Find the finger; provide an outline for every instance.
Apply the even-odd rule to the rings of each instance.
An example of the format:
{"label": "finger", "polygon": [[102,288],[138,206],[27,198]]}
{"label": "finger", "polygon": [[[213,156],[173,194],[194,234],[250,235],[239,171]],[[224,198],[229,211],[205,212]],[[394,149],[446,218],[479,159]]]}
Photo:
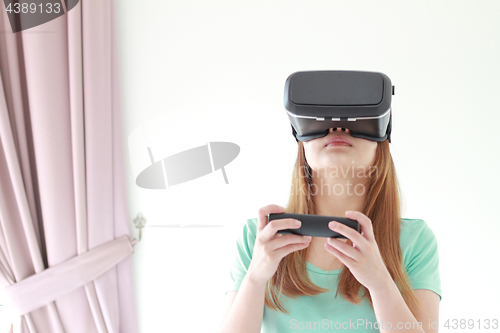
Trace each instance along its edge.
{"label": "finger", "polygon": [[284,235],[280,238],[271,240],[268,244],[269,248],[273,250],[274,251],[291,244],[306,243],[310,243],[310,242],[312,238],[311,236],[307,236],[288,234],[289,235]]}
{"label": "finger", "polygon": [[268,215],[272,213],[282,213],[284,212],[284,208],[280,206],[272,204],[267,206],[266,206],[259,209],[258,214],[258,224],[257,228],[258,232],[263,230],[267,224],[268,222]]}
{"label": "finger", "polygon": [[330,237],[327,240],[326,244],[330,245],[331,246],[345,255],[355,261],[359,261],[360,257],[361,254],[359,250],[337,239]]}
{"label": "finger", "polygon": [[357,220],[359,224],[360,222],[362,232],[369,241],[374,240],[373,225],[371,220],[367,216],[362,213],[358,211],[346,211],[346,217],[352,219]]}
{"label": "finger", "polygon": [[332,222],[336,222],[333,226],[331,222],[328,225],[331,230],[332,230],[344,236],[353,242],[356,246],[358,248],[362,251],[365,249],[368,244],[368,240],[363,237],[358,231],[347,226],[337,221],[332,221]]}
{"label": "finger", "polygon": [[275,252],[274,250],[274,254],[281,259],[287,255],[295,251],[300,250],[306,248],[309,244],[309,242],[307,243],[291,244],[276,250]]}
{"label": "finger", "polygon": [[297,220],[290,218],[286,218],[282,219],[278,219],[270,221],[262,231],[260,236],[262,241],[268,241],[272,239],[276,233],[280,230],[291,229],[295,229],[300,228],[301,222]]}
{"label": "finger", "polygon": [[332,246],[327,242],[325,242],[325,249],[339,259],[343,264],[349,268],[353,262],[353,260],[334,247]]}

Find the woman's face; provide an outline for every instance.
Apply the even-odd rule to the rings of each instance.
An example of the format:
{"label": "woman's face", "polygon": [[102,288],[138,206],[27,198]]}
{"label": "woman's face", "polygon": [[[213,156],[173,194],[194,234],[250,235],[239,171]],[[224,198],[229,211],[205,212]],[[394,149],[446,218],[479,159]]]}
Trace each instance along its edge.
{"label": "woman's face", "polygon": [[[376,152],[377,142],[365,139],[353,137],[348,129],[338,128],[331,128],[327,136],[303,142],[306,159],[312,170],[318,172],[324,168],[329,168],[333,167],[337,168],[339,173],[342,171],[352,173],[351,168],[354,168],[354,172],[357,173],[360,167],[367,171],[374,164]],[[327,145],[330,140],[335,137],[340,137],[348,141],[350,145]]]}

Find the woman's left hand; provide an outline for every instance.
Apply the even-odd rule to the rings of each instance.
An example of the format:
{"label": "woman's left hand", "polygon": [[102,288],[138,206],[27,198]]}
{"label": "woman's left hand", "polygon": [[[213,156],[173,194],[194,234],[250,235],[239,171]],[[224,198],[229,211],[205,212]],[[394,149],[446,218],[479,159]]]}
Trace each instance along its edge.
{"label": "woman's left hand", "polygon": [[363,231],[359,234],[356,230],[337,222],[332,228],[332,222],[329,223],[329,228],[351,240],[353,244],[352,246],[336,238],[329,238],[325,244],[326,250],[339,259],[351,272],[355,278],[371,292],[380,291],[388,286],[392,279],[384,263],[374,236],[372,222],[367,216],[358,211],[346,211],[346,217],[358,221]]}

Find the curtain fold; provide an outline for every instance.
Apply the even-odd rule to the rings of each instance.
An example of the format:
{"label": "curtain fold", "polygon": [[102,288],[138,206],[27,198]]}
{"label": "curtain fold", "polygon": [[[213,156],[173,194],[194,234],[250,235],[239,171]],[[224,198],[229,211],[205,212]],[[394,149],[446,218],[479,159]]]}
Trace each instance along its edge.
{"label": "curtain fold", "polygon": [[85,285],[89,282],[100,276],[133,252],[132,246],[128,236],[123,236],[112,241],[107,242],[79,255],[72,258],[58,265],[51,267],[0,290],[1,299],[5,302],[2,306],[8,306],[15,315],[22,316],[56,300],[61,296],[65,295],[76,289]]}
{"label": "curtain fold", "polygon": [[[4,6],[1,6],[0,29],[5,32],[0,34],[0,289],[5,289],[29,278],[35,281],[37,273],[83,260],[90,251],[122,237],[129,243],[130,234],[125,182],[123,132],[120,96],[118,47],[114,1],[80,1],[71,11],[51,21],[18,33],[12,34]],[[83,285],[20,317],[12,332],[138,332],[131,257],[123,252],[119,262]]]}

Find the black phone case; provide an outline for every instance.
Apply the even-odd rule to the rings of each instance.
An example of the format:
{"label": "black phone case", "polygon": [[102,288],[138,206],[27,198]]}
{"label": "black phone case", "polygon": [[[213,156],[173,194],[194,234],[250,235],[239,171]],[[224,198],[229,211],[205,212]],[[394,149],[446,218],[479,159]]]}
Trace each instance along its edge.
{"label": "black phone case", "polygon": [[291,218],[302,221],[300,228],[279,230],[278,233],[283,234],[288,234],[307,235],[315,237],[324,237],[341,238],[346,239],[346,237],[328,228],[329,222],[336,221],[352,228],[360,232],[360,224],[356,220],[340,217],[305,214],[287,213],[282,213],[278,214],[272,213],[268,215],[268,222],[278,219]]}

